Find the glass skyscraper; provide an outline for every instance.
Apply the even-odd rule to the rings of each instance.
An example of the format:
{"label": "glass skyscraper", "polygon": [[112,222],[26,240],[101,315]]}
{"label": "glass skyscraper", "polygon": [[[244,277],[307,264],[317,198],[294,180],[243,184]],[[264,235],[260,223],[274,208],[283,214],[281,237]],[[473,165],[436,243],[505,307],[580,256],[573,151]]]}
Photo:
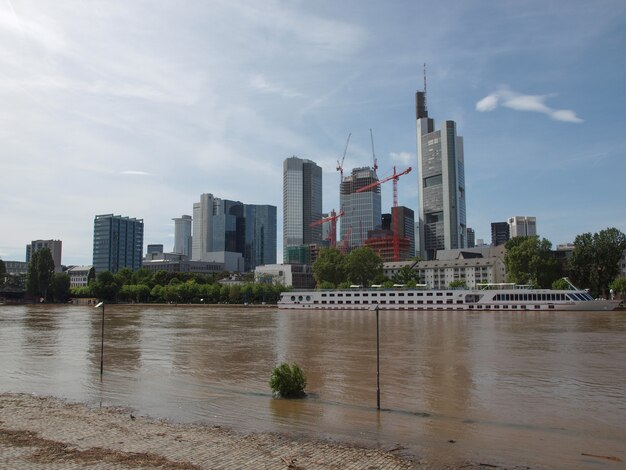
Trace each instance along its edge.
{"label": "glass skyscraper", "polygon": [[114,273],[125,267],[135,271],[141,268],[142,262],[144,224],[142,219],[138,219],[109,214],[104,215],[96,215],[94,222],[93,256],[93,263],[96,273],[107,271]]}
{"label": "glass skyscraper", "polygon": [[308,245],[320,245],[322,241],[322,226],[318,225],[311,227],[310,224],[322,218],[322,169],[314,162],[293,156],[285,160],[283,166],[283,258],[285,262],[287,248]]}
{"label": "glass skyscraper", "polygon": [[457,135],[454,121],[443,121],[440,131],[434,129],[434,120],[429,118],[426,106],[426,93],[417,91],[416,96],[418,182],[419,202],[420,256],[427,261],[435,259],[437,250],[467,248],[467,237],[463,143],[463,138]]}
{"label": "glass skyscraper", "polygon": [[364,246],[368,235],[368,231],[380,229],[382,225],[380,185],[368,190],[357,193],[359,189],[378,181],[375,171],[369,167],[353,169],[350,175],[343,178],[340,189],[340,206],[344,214],[340,220],[340,244],[343,242],[347,243],[348,249]]}
{"label": "glass skyscraper", "polygon": [[246,271],[252,271],[258,266],[269,264],[276,264],[277,251],[277,210],[276,206],[266,205],[245,205],[245,244],[244,259]]}

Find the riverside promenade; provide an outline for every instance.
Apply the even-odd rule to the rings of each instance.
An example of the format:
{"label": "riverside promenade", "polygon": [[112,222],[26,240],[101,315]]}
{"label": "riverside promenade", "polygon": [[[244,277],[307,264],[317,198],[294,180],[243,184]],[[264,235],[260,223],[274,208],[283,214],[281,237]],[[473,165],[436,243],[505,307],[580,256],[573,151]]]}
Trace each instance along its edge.
{"label": "riverside promenade", "polygon": [[442,468],[393,454],[391,449],[387,451],[265,433],[257,434],[239,434],[220,427],[193,425],[182,425],[136,416],[126,410],[91,407],[80,404],[69,404],[57,399],[21,394],[1,394],[0,399],[0,469],[54,470],[59,469],[113,469],[152,468],[177,470],[224,469],[378,469]]}

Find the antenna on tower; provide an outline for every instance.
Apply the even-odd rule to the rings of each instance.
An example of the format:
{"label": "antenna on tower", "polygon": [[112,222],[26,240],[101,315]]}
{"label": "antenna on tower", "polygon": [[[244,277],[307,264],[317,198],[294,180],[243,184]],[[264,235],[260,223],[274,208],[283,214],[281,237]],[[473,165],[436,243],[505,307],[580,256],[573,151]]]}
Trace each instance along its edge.
{"label": "antenna on tower", "polygon": [[427,93],[427,88],[426,69],[426,63],[424,63],[423,66],[423,72],[424,92],[424,108],[426,111],[427,107],[426,105]]}

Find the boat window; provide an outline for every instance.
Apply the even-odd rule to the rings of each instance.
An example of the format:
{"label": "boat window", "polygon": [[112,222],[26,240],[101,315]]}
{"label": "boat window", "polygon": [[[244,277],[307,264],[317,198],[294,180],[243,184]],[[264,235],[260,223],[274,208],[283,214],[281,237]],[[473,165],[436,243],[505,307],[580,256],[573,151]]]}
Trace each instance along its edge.
{"label": "boat window", "polygon": [[363,298],[364,297],[368,297],[370,295],[367,293],[362,293]]}
{"label": "boat window", "polygon": [[315,301],[312,303],[317,304],[320,302],[318,300],[313,300]]}
{"label": "boat window", "polygon": [[389,296],[394,296],[397,294],[393,293],[389,293]]}
{"label": "boat window", "polygon": [[306,298],[307,301],[310,301],[311,300],[311,296],[309,295],[307,295]]}
{"label": "boat window", "polygon": [[342,293],[338,293],[337,296],[339,297],[343,297],[344,294]]}
{"label": "boat window", "polygon": [[406,296],[412,296],[410,297],[414,296],[414,293],[410,292],[406,294],[408,295]]}
{"label": "boat window", "polygon": [[328,295],[326,293],[322,293],[321,296],[321,297],[325,297]]}
{"label": "boat window", "polygon": [[291,296],[291,301],[295,301],[295,296]]}
{"label": "boat window", "polygon": [[454,294],[451,292],[447,292],[446,294],[447,296],[451,296]]}
{"label": "boat window", "polygon": [[321,303],[323,304],[327,304],[327,301],[326,300],[322,300]]}
{"label": "boat window", "polygon": [[385,293],[380,293],[381,298],[382,297],[388,295]]}
{"label": "boat window", "polygon": [[398,304],[403,304],[406,302],[404,300],[400,300],[399,299]]}
{"label": "boat window", "polygon": [[453,304],[453,300],[451,299],[447,299],[446,302],[446,304]]}
{"label": "boat window", "polygon": [[426,293],[427,296],[431,296],[434,294],[431,292]]}
{"label": "boat window", "polygon": [[303,296],[298,296],[298,300],[301,301],[303,300]]}
{"label": "boat window", "polygon": [[431,300],[429,300],[428,299],[427,304],[433,304],[433,301]]}
{"label": "boat window", "polygon": [[346,297],[350,297],[353,295],[350,293],[346,293],[346,295],[345,293]]}
{"label": "boat window", "polygon": [[461,300],[457,300],[456,303],[459,304],[463,304],[463,301]]}
{"label": "boat window", "polygon": [[443,296],[443,293],[441,292],[437,292],[436,295],[439,296]]}

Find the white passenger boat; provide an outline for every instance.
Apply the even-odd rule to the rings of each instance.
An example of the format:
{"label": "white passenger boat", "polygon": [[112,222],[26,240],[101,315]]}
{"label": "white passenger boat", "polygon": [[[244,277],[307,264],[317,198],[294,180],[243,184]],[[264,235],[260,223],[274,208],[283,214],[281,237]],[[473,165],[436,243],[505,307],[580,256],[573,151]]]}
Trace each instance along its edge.
{"label": "white passenger boat", "polygon": [[302,290],[283,292],[278,303],[278,308],[291,309],[373,309],[377,307],[381,310],[461,310],[534,311],[555,310],[566,311],[604,311],[613,310],[619,306],[620,300],[612,300],[594,299],[587,291],[574,288],[567,290],[538,289],[506,283],[507,284],[483,284],[474,289],[458,289],[438,290],[428,289],[423,286],[414,288],[400,287],[387,288],[377,287],[368,288],[354,287],[347,289],[317,290]]}

